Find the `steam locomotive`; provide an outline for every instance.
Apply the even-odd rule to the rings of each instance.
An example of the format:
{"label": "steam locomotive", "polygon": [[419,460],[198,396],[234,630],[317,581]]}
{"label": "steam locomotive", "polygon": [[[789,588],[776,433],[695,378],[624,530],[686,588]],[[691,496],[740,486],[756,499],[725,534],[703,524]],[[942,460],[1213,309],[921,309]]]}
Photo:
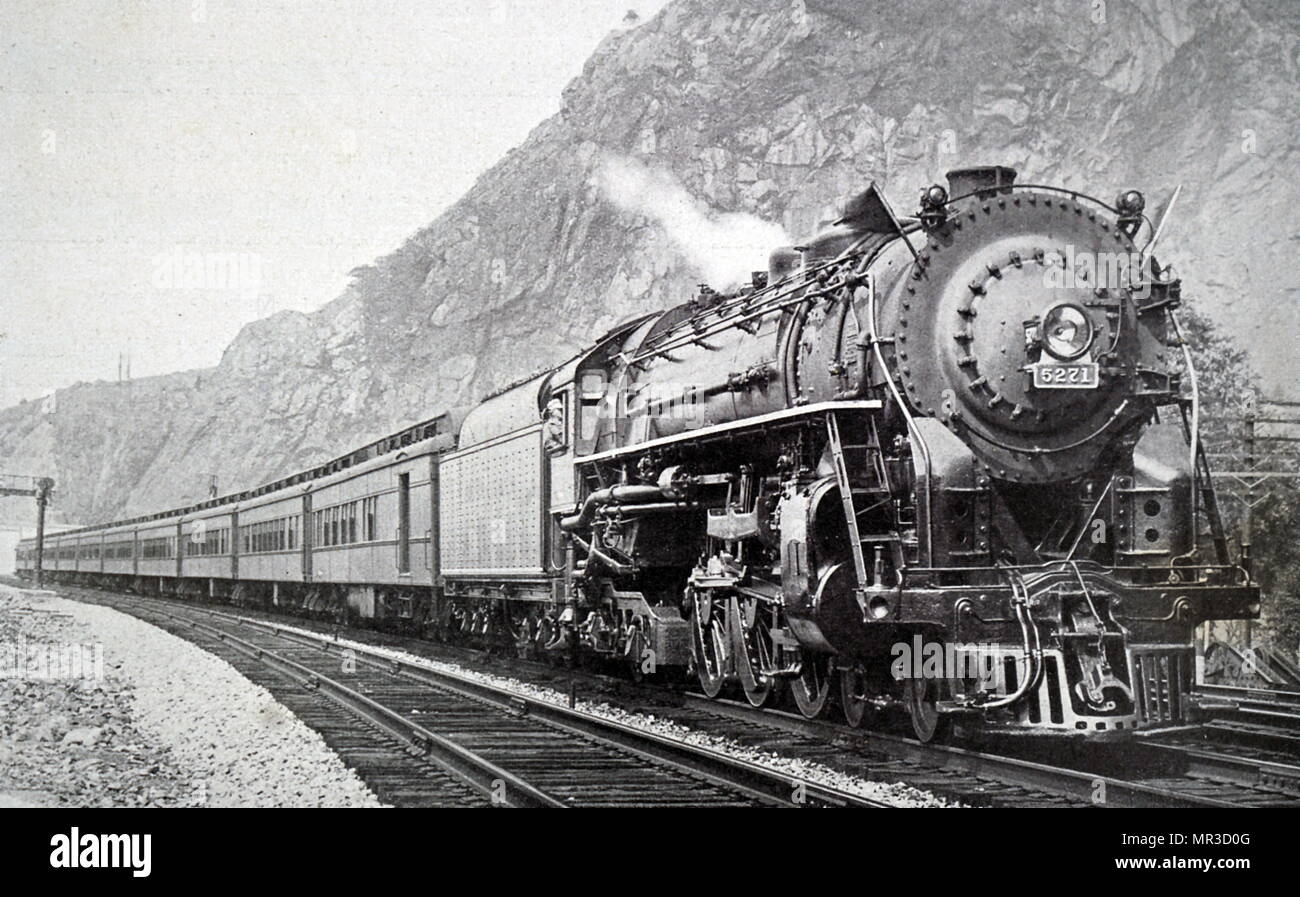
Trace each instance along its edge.
{"label": "steam locomotive", "polygon": [[[1072,190],[1017,183],[1009,167],[962,168],[923,192],[915,216],[899,217],[874,184],[845,204],[841,217],[801,246],[778,248],[749,285],[722,294],[704,286],[688,303],[623,324],[568,362],[503,390],[463,414],[444,414],[318,467],[252,490],[149,516],[55,535],[42,564],[52,577],[403,622],[435,637],[507,645],[524,656],[594,657],[624,665],[632,677],[689,675],[710,698],[733,693],[756,707],[787,700],[809,719],[838,709],[852,726],[871,725],[883,710],[902,709],[918,738],[928,741],[962,729],[1105,738],[1195,720],[1193,630],[1205,620],[1256,618],[1260,596],[1244,562],[1231,558],[1199,438],[1196,378],[1177,324],[1181,282],[1155,259],[1143,195],[1127,190],[1111,205]],[[19,570],[29,576],[38,564],[30,541],[19,546]]]}

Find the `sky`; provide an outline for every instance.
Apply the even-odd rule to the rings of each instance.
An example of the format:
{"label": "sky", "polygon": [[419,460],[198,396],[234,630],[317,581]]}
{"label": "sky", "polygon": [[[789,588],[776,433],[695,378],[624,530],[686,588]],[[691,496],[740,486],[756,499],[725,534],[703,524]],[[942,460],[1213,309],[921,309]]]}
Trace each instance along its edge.
{"label": "sky", "polygon": [[5,0],[0,9],[0,408],[77,382],[117,378],[126,356],[134,377],[214,365],[242,325],[285,308],[310,312],[339,294],[351,269],[389,251],[455,201],[481,174],[559,107],[560,93],[608,32],[625,26],[629,9],[646,21],[668,0]]}

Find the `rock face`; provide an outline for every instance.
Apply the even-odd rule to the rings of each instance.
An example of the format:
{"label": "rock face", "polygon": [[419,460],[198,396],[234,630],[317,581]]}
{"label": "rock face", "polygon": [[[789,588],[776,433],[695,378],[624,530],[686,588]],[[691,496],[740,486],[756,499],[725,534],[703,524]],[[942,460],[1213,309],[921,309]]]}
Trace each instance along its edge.
{"label": "rock face", "polygon": [[[312,315],[282,313],[244,328],[215,369],[116,385],[81,385],[60,392],[52,415],[35,402],[0,412],[0,455],[10,467],[52,473],[59,481],[58,514],[88,522],[202,498],[213,473],[224,491],[253,485],[471,399],[525,372],[563,359],[619,320],[683,300],[701,277],[701,256],[738,249],[730,235],[756,233],[723,213],[748,213],[802,237],[814,229],[843,195],[878,180],[901,212],[910,214],[920,188],[962,165],[1000,163],[1019,168],[1022,181],[1061,184],[1111,199],[1121,188],[1138,187],[1157,208],[1180,182],[1185,189],[1160,245],[1184,278],[1184,295],[1251,348],[1275,391],[1296,382],[1300,262],[1294,249],[1300,218],[1295,185],[1300,7],[1288,1],[1167,0],[1030,2],[915,0],[905,4],[843,0],[677,0],[652,20],[608,37],[563,95],[563,109],[484,175],[463,199],[393,253],[358,270],[348,290]],[[610,165],[645,182],[619,194],[608,185]],[[759,268],[767,246],[742,248]]]}

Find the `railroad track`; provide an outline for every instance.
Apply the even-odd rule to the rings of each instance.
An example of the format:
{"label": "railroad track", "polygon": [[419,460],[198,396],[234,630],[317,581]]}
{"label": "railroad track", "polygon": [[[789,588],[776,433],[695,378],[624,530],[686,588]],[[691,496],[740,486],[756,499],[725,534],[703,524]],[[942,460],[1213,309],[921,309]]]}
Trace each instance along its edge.
{"label": "railroad track", "polygon": [[[886,803],[785,774],[702,746],[690,744],[573,709],[540,701],[466,677],[349,646],[323,635],[284,629],[277,624],[203,608],[121,596],[104,602],[209,647],[216,644],[328,700],[495,805],[517,807],[824,806],[883,807]],[[399,791],[411,784],[403,779],[396,784]]]}
{"label": "railroad track", "polygon": [[1197,686],[1197,692],[1211,698],[1223,701],[1227,706],[1214,713],[1215,720],[1271,728],[1281,732],[1291,733],[1300,742],[1300,690],[1264,689],[1202,684]]}
{"label": "railroad track", "polygon": [[[756,749],[777,751],[787,757],[815,762],[853,777],[899,782],[974,806],[1026,806],[1195,807],[1228,808],[1300,805],[1278,757],[1270,768],[1264,755],[1217,764],[1189,751],[1156,753],[1143,743],[1129,747],[1132,756],[1117,758],[1115,750],[1077,758],[1070,765],[1036,760],[1008,745],[1004,753],[983,752],[954,746],[926,744],[885,732],[856,730],[837,722],[805,719],[795,714],[644,685],[595,674],[574,673],[514,659],[507,664],[486,661],[480,652],[413,639],[402,639],[392,647],[438,659],[473,664],[498,675],[528,676],[532,682],[563,690],[579,679],[587,690],[630,711],[648,713]],[[373,630],[353,630],[347,637],[376,638]]]}
{"label": "railroad track", "polygon": [[[1196,689],[1203,695],[1224,701],[1226,706],[1215,711],[1211,720],[1201,725],[1165,734],[1156,733],[1146,741],[1150,748],[1180,758],[1190,768],[1203,775],[1234,781],[1244,786],[1264,791],[1278,791],[1291,797],[1290,804],[1300,801],[1300,691],[1244,688],[1234,686],[1200,685]],[[1287,801],[1279,799],[1276,805],[1284,805]]]}
{"label": "railroad track", "polygon": [[[474,650],[363,630],[340,630],[337,625],[294,619],[293,629],[327,630],[315,638],[383,641],[383,647],[528,681],[536,685],[564,690],[582,682],[584,696],[655,716],[747,746],[818,764],[853,777],[902,783],[974,806],[1242,807],[1300,805],[1300,795],[1293,793],[1288,770],[1268,766],[1269,760],[1260,757],[1210,758],[1199,744],[1150,743],[1123,746],[1127,756],[1106,752],[1061,763],[1059,756],[1046,763],[1029,753],[990,753],[943,745],[925,745],[894,734],[859,730],[831,721],[811,720],[777,710],[757,710],[741,703],[716,701],[662,687],[636,685],[625,680],[512,659],[507,666]],[[265,612],[240,610],[243,616],[275,617]],[[280,629],[280,625],[261,618],[257,624]],[[193,609],[192,604],[168,601],[170,605]]]}
{"label": "railroad track", "polygon": [[[687,695],[684,701],[696,726],[709,731],[711,717],[726,720],[722,727],[734,733],[737,720],[802,735],[814,745],[831,745],[837,752],[836,764],[853,774],[876,777],[892,775],[916,787],[923,788],[978,806],[1027,806],[1139,808],[1168,807],[1234,808],[1274,803],[1256,803],[1257,794],[1238,780],[1222,781],[1193,768],[1151,770],[1121,777],[1101,769],[1134,768],[1130,763],[1101,762],[1093,769],[1042,762],[1022,756],[974,750],[954,745],[923,744],[888,732],[864,732],[830,721],[812,720],[778,710],[757,710],[739,702],[709,700],[703,696]],[[1276,803],[1300,802],[1280,795]]]}
{"label": "railroad track", "polygon": [[836,722],[809,719],[772,709],[757,710],[739,702],[713,700],[689,693],[682,698],[688,714],[676,714],[672,718],[708,730],[710,716],[768,726],[811,738],[814,745],[835,744],[846,771],[873,778],[893,772],[904,782],[976,805],[1011,806],[1205,807],[1230,808],[1300,806],[1300,769],[1295,766],[1299,755],[1235,748],[1233,753],[1208,751],[1196,741],[1204,736],[1197,727],[1178,733],[1173,740],[1097,745],[1060,744],[1044,747],[1035,741],[1002,744],[999,754],[956,746],[928,744],[885,732],[856,730]]}
{"label": "railroad track", "polygon": [[1212,737],[1194,730],[1148,739],[1143,744],[1148,750],[1167,755],[1174,764],[1181,766],[1183,778],[1213,783],[1215,787],[1233,786],[1242,796],[1239,801],[1246,805],[1266,807],[1300,806],[1300,758],[1235,742],[1216,742]]}

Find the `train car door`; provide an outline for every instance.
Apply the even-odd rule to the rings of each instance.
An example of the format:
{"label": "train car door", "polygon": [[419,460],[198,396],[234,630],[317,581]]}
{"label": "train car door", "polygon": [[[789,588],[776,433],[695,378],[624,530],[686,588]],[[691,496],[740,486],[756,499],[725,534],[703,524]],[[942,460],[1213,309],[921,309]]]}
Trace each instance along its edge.
{"label": "train car door", "polygon": [[398,474],[397,497],[398,508],[397,551],[396,563],[398,574],[410,575],[410,473]]}
{"label": "train car door", "polygon": [[229,550],[231,555],[231,572],[232,588],[239,579],[240,573],[239,569],[240,545],[239,507],[235,505],[231,511]]}
{"label": "train car door", "polygon": [[312,494],[308,492],[303,495],[301,539],[303,581],[307,583],[312,582],[312,570],[315,533],[313,523]]}
{"label": "train car door", "polygon": [[184,517],[180,517],[176,523],[175,548],[175,576],[178,581],[178,587],[183,574],[183,559],[185,546],[184,531]]}

